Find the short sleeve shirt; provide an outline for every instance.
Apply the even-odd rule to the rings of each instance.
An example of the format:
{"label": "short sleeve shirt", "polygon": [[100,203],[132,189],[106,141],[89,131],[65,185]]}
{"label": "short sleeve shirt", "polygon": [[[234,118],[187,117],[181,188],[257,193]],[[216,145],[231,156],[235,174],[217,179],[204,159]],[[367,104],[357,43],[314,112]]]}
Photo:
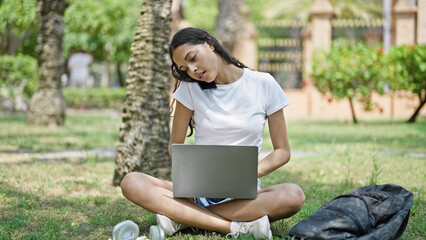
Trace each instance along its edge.
{"label": "short sleeve shirt", "polygon": [[189,109],[193,111],[193,117],[195,125],[195,144],[218,145],[244,145],[257,146],[260,152],[263,139],[263,135],[265,122],[268,116],[280,110],[285,107],[291,102],[281,87],[270,74],[256,71],[245,68],[243,74],[240,79],[230,84],[217,84],[217,89],[213,90],[203,91],[196,82],[182,82],[172,96]]}

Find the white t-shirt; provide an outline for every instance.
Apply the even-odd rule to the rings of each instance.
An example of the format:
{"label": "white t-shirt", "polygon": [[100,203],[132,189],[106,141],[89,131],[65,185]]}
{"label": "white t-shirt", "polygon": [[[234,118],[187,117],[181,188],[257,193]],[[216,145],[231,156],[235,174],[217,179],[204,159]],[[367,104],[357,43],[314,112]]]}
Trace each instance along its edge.
{"label": "white t-shirt", "polygon": [[267,116],[272,114],[288,105],[290,101],[281,87],[270,74],[256,71],[245,68],[242,77],[236,81],[230,84],[217,84],[217,89],[207,91],[203,91],[196,82],[181,82],[180,85],[173,95],[174,98],[188,108],[193,111],[193,117],[195,124],[195,144],[218,145],[244,145],[257,146],[260,152],[263,139],[264,126]]}

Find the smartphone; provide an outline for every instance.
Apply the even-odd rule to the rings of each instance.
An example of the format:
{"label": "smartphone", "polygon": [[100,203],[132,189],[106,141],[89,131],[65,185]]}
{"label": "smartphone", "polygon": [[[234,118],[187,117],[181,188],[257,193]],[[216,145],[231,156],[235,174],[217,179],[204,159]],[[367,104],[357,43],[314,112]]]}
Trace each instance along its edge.
{"label": "smartphone", "polygon": [[217,89],[217,87],[215,83],[214,81],[213,83],[213,81],[209,83],[207,82],[197,81],[198,84],[203,91],[206,91],[213,90]]}

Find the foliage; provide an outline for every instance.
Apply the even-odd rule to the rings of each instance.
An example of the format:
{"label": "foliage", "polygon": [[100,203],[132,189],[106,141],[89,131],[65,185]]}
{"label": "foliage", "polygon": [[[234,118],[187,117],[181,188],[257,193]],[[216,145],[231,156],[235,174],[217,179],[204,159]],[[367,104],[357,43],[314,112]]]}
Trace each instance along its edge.
{"label": "foliage", "polygon": [[20,28],[20,30],[24,30],[29,27],[34,26],[37,19],[35,8],[36,6],[37,0],[22,0],[18,1],[14,0],[3,0],[0,6],[0,29],[4,29],[8,23],[9,24]]}
{"label": "foliage", "polygon": [[125,99],[126,92],[125,88],[89,88],[85,89],[77,88],[64,88],[63,92],[67,105],[71,107],[97,108],[121,108],[122,105]]}
{"label": "foliage", "polygon": [[393,80],[390,84],[391,90],[407,90],[418,95],[424,94],[424,91],[426,91],[426,45],[419,45],[413,46],[401,45],[403,46],[391,47],[389,54],[389,73]]}
{"label": "foliage", "polygon": [[[342,19],[374,19],[382,17],[382,0],[372,0],[368,1],[364,0],[329,0],[334,9],[336,18]],[[262,18],[267,19],[298,19],[307,22],[309,17],[309,12],[314,0],[289,0],[285,1],[279,0],[268,0],[270,1],[265,1],[264,8],[262,8]]]}
{"label": "foliage", "polygon": [[407,90],[417,95],[420,103],[408,121],[414,123],[421,109],[426,104],[426,45],[417,45],[415,46],[400,46],[392,48],[389,54],[387,68],[390,81],[390,86],[392,90]]}
{"label": "foliage", "polygon": [[64,20],[66,26],[64,42],[64,51],[67,55],[70,50],[78,51],[83,50],[91,52],[97,60],[110,60],[114,62],[126,62],[130,55],[130,47],[134,37],[134,32],[137,22],[138,12],[140,9],[142,1],[126,0],[119,1],[113,0],[70,0],[70,5],[65,13]]}
{"label": "foliage", "polygon": [[[17,45],[21,44],[36,32],[37,32],[37,25],[36,6],[37,0],[3,0],[0,5],[0,53],[5,53],[14,54],[16,50],[9,52],[12,45]],[[26,43],[24,44],[35,46],[36,40],[33,36],[31,39],[32,43]],[[28,54],[34,56],[35,51],[31,50]],[[20,46],[13,46],[18,47]]]}
{"label": "foliage", "polygon": [[337,99],[350,98],[348,99],[358,98],[364,105],[367,111],[374,108],[374,103],[371,102],[371,93],[376,92],[383,94],[385,87],[389,88],[394,91],[398,91],[402,90],[409,91],[418,96],[420,103],[413,115],[409,121],[414,122],[417,115],[426,101],[426,45],[406,46],[402,46],[392,47],[388,55],[385,55],[381,48],[376,49],[361,43],[353,45],[342,44],[342,42],[336,42],[328,52],[324,51],[316,53],[313,63],[313,77],[314,83],[320,92],[328,94]]}
{"label": "foliage", "polygon": [[185,0],[185,5],[183,6],[184,16],[188,21],[196,27],[203,29],[213,34],[214,34],[216,22],[216,17],[219,11],[218,4],[217,0]]}
{"label": "foliage", "polygon": [[325,51],[317,52],[314,58],[313,65],[313,77],[314,83],[320,92],[330,95],[335,98],[340,99],[346,98],[351,99],[357,98],[363,103],[366,110],[372,110],[374,104],[371,102],[371,94],[375,91],[382,93],[385,82],[385,76],[382,70],[385,58],[381,51],[368,46],[362,43],[348,45],[341,42],[335,42],[328,52]]}
{"label": "foliage", "polygon": [[35,91],[37,87],[38,83],[38,71],[37,60],[32,57],[19,54],[15,56],[3,55],[0,56],[0,96],[8,98],[13,98],[19,91],[23,91],[23,96],[29,99]]}

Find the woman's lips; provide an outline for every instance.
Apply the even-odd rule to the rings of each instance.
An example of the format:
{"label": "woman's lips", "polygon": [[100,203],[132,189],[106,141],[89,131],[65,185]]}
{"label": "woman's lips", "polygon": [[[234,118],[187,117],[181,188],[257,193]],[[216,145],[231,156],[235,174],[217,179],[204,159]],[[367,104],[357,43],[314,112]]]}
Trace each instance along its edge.
{"label": "woman's lips", "polygon": [[199,74],[198,77],[200,80],[205,80],[205,72],[203,72]]}

